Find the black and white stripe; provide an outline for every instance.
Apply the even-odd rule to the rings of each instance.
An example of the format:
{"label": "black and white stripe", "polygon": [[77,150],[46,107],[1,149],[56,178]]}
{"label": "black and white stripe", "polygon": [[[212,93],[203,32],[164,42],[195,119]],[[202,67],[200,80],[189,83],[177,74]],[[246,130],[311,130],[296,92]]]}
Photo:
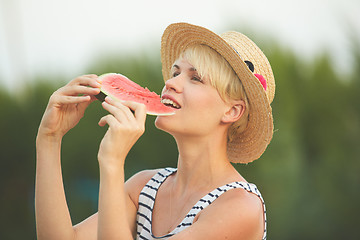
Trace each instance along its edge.
{"label": "black and white stripe", "polygon": [[263,205],[265,224],[263,240],[266,240],[266,210],[264,201],[257,187],[253,184],[242,182],[235,182],[227,184],[216,189],[206,195],[197,202],[188,213],[180,224],[170,233],[164,236],[158,237],[154,236],[151,231],[152,227],[152,212],[157,192],[160,186],[166,179],[169,176],[178,170],[174,168],[161,169],[157,174],[155,174],[145,186],[141,192],[139,198],[139,207],[137,215],[137,239],[151,240],[156,239],[166,239],[185,229],[186,227],[191,226],[196,215],[202,210],[208,206],[224,193],[231,189],[240,188],[244,189],[249,192],[256,194],[261,200]]}
{"label": "black and white stripe", "polygon": [[[151,233],[152,225],[152,213],[157,192],[161,184],[165,181],[167,177],[176,172],[176,169],[172,168],[166,168],[162,169],[150,179],[141,192],[139,196],[139,207],[137,215],[137,239],[144,239],[148,240],[153,239],[158,239]],[[165,239],[175,234],[169,234],[160,238],[161,239]]]}

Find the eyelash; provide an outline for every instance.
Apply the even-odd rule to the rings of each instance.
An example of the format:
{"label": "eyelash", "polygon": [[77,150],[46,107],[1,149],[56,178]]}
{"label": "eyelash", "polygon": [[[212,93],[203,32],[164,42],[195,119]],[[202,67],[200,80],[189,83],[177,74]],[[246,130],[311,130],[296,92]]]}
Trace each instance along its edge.
{"label": "eyelash", "polygon": [[172,77],[175,77],[179,75],[181,73],[175,72],[172,74]]}
{"label": "eyelash", "polygon": [[203,82],[201,78],[198,76],[193,76],[192,79],[193,80],[200,82]]}
{"label": "eyelash", "polygon": [[[203,82],[201,78],[198,76],[196,75],[192,77],[191,80],[198,81],[199,82]],[[175,77],[179,75],[181,73],[175,72],[172,74],[172,77]]]}

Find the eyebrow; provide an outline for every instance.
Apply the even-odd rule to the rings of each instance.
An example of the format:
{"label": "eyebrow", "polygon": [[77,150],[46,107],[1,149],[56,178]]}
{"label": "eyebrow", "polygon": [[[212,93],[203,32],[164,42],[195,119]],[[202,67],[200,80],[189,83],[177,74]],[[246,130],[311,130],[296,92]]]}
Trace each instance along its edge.
{"label": "eyebrow", "polygon": [[[176,69],[180,70],[180,67],[178,65],[174,64],[172,67],[172,68],[176,68]],[[188,71],[195,71],[196,72],[197,71],[196,68],[192,67],[188,69],[190,70]]]}

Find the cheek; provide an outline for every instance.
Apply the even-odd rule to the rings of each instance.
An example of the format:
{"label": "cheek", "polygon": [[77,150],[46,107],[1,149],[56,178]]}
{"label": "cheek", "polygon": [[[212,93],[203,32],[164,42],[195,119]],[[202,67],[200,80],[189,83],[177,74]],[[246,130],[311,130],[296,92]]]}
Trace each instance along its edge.
{"label": "cheek", "polygon": [[202,115],[206,117],[210,115],[218,115],[223,113],[224,107],[224,103],[220,97],[217,92],[211,92],[211,94],[207,93],[201,93],[194,95],[196,96],[191,99],[191,107],[195,115]]}
{"label": "cheek", "polygon": [[212,131],[221,121],[222,116],[224,112],[224,108],[225,104],[222,100],[218,94],[216,90],[212,91],[188,91],[184,92],[182,96],[184,107],[178,111],[175,115],[167,116],[158,116],[155,121],[155,125],[157,128],[170,133],[181,132],[190,132],[196,134],[196,133]]}
{"label": "cheek", "polygon": [[215,96],[211,97],[207,96],[206,98],[199,99],[199,101],[192,104],[189,114],[186,114],[187,118],[182,120],[186,121],[186,125],[189,131],[196,133],[208,133],[213,131],[221,122],[222,117],[223,113],[223,109],[222,105]]}

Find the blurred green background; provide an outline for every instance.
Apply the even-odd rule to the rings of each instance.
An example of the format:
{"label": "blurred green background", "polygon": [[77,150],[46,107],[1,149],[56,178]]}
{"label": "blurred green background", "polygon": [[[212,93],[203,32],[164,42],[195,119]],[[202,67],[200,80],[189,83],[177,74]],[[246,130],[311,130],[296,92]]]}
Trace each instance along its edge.
{"label": "blurred green background", "polygon": [[[291,239],[358,239],[358,229],[360,210],[360,81],[360,41],[352,38],[353,69],[349,72],[336,71],[336,66],[332,65],[328,52],[319,55],[310,61],[306,61],[291,51],[272,41],[259,41],[262,48],[272,64],[277,86],[275,99],[272,105],[276,130],[272,141],[262,158],[248,165],[236,165],[237,170],[249,181],[256,183],[266,200],[268,219],[268,239],[282,240]],[[31,81],[16,91],[0,89],[0,160],[0,203],[2,208],[0,215],[0,239],[35,239],[34,196],[35,162],[35,137],[41,117],[51,93],[70,80],[59,76],[38,76],[35,81]],[[97,156],[99,144],[106,130],[96,124],[105,113],[99,102],[94,102],[86,112],[84,117],[78,125],[64,137],[62,152],[64,183],[73,223],[77,223],[97,210],[97,203],[99,179]],[[157,52],[145,51],[125,56],[111,55],[102,56],[88,66],[88,73],[120,72],[142,85],[160,94],[163,85],[160,58]],[[156,129],[154,125],[154,117],[148,116],[145,133],[131,151],[126,162],[126,178],[143,169],[176,166],[177,152],[175,144],[171,136]]]}

